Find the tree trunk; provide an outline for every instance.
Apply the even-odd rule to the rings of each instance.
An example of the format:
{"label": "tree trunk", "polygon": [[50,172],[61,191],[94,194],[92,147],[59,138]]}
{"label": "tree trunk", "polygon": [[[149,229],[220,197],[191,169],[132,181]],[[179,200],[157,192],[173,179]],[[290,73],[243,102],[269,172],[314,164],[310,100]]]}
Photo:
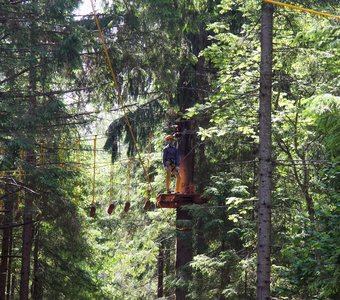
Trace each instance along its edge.
{"label": "tree trunk", "polygon": [[[13,230],[14,229],[10,228],[10,235],[9,254],[8,266],[7,279],[7,287],[6,300],[9,300],[13,298],[12,288],[11,283],[12,285],[11,277],[12,279],[12,255],[13,237]],[[13,216],[12,219],[13,221]]]}
{"label": "tree trunk", "polygon": [[191,221],[191,217],[187,210],[179,207],[176,212],[177,240],[176,238],[176,276],[179,283],[176,287],[175,293],[176,297],[176,300],[183,300],[188,299],[187,296],[188,292],[187,285],[191,278],[191,273],[188,265],[192,259],[193,256],[192,251],[192,240]]}
{"label": "tree trunk", "polygon": [[[195,223],[197,223],[195,227],[194,233],[195,235],[195,244],[194,248],[195,248],[197,254],[204,254],[207,249],[207,244],[204,237],[204,223],[203,219],[199,216]],[[204,277],[203,273],[199,270],[195,270],[196,275],[194,279],[196,290],[197,297],[202,298],[203,296],[204,290],[205,288]]]}
{"label": "tree trunk", "polygon": [[20,300],[25,300],[29,299],[29,289],[30,267],[30,260],[33,238],[33,224],[32,220],[33,196],[28,194],[25,199],[25,203],[24,214],[23,219],[25,224],[23,228],[22,239],[23,242],[22,247],[22,258],[21,271],[20,294]]}
{"label": "tree trunk", "polygon": [[[176,271],[177,279],[179,283],[176,287],[176,300],[182,300],[187,298],[188,291],[186,287],[191,279],[191,274],[188,268],[188,264],[192,259],[193,255],[192,250],[192,233],[191,228],[192,218],[188,212],[189,211],[182,208],[184,207],[178,207],[176,210],[176,225],[177,229],[176,246]],[[180,160],[180,173],[181,179],[180,192],[183,194],[192,194],[195,192],[193,183],[194,179],[194,160],[195,154],[194,147],[195,139],[192,128],[192,121],[188,120],[180,120],[178,129],[181,135],[178,141],[178,149]]]}
{"label": "tree trunk", "polygon": [[[12,229],[10,226],[13,221],[13,209],[14,205],[13,200],[13,194],[9,194],[4,200],[4,206],[5,214],[3,224],[4,226],[2,240],[2,245],[0,269],[0,299],[4,299],[6,298],[6,289],[10,263],[11,242],[12,238]],[[9,293],[9,290],[7,290],[7,293]]]}
{"label": "tree trunk", "polygon": [[[163,252],[163,263],[165,276],[169,276],[167,275],[172,274],[174,273],[173,267],[174,268],[173,264],[171,262],[171,256],[173,253],[172,249],[171,249],[173,246],[172,240],[171,240],[168,239],[163,241],[164,245]],[[165,287],[163,284],[163,289],[164,297],[170,297],[173,293],[169,286],[165,285]]]}
{"label": "tree trunk", "polygon": [[[24,214],[23,218],[24,222],[22,237],[22,259],[21,270],[20,293],[20,300],[25,300],[29,298],[29,287],[31,255],[33,240],[33,216],[32,218],[33,210],[33,199],[34,195],[27,193],[25,199]],[[37,80],[36,69],[34,68],[35,60],[38,60],[36,52],[37,38],[36,34],[38,30],[36,21],[34,18],[30,25],[30,52],[31,58],[29,76],[29,88],[30,92],[29,105],[29,111],[30,117],[34,120],[36,112],[37,102],[36,94],[37,86]],[[36,159],[34,151],[34,141],[35,139],[34,132],[27,132],[27,136],[31,142],[26,153],[26,162],[33,168],[36,164]],[[32,4],[37,5],[38,0],[32,0]],[[27,177],[26,179],[26,183],[30,182],[31,178]]]}
{"label": "tree trunk", "polygon": [[34,259],[33,278],[32,299],[37,300],[42,300],[43,298],[43,294],[41,273],[39,261],[40,240],[39,233],[39,229],[37,224],[35,232],[34,245]]}
{"label": "tree trunk", "polygon": [[159,245],[158,263],[157,267],[158,271],[158,280],[157,297],[159,298],[163,297],[164,272],[164,242],[162,241]]}
{"label": "tree trunk", "polygon": [[11,299],[17,299],[13,296],[15,295],[15,291],[17,286],[17,279],[15,274],[13,274],[11,280],[11,291],[10,295],[12,296]]}
{"label": "tree trunk", "polygon": [[271,216],[272,196],[271,192],[272,188],[272,152],[271,129],[271,108],[272,86],[272,42],[273,20],[273,5],[266,3],[262,3],[261,36],[261,55],[260,78],[260,87],[259,132],[259,182],[258,231],[257,260],[257,300],[270,300],[270,279],[271,265],[270,261],[271,239]]}

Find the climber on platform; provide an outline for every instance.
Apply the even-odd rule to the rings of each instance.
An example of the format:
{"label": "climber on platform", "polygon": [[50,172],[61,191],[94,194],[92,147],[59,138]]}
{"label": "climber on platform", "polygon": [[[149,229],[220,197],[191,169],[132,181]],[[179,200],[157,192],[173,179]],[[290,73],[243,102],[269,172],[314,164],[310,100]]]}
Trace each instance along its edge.
{"label": "climber on platform", "polygon": [[179,158],[178,151],[174,144],[174,137],[173,135],[169,135],[165,137],[165,140],[167,144],[164,148],[163,151],[163,165],[164,169],[166,172],[166,191],[167,193],[171,193],[170,189],[171,175],[174,175],[176,178],[176,182],[175,193],[179,193],[180,184],[179,165]]}

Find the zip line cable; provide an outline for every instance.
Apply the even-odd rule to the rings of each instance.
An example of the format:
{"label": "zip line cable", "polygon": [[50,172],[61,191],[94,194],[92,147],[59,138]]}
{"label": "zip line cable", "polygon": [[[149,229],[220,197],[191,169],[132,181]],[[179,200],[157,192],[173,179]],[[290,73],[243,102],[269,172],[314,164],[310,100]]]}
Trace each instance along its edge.
{"label": "zip line cable", "polygon": [[324,17],[333,18],[337,20],[340,20],[340,16],[338,16],[326,13],[313,10],[302,7],[295,6],[293,5],[275,1],[269,0],[261,0],[264,2],[280,6],[287,7],[292,9],[301,11],[306,12],[312,14],[319,15]]}

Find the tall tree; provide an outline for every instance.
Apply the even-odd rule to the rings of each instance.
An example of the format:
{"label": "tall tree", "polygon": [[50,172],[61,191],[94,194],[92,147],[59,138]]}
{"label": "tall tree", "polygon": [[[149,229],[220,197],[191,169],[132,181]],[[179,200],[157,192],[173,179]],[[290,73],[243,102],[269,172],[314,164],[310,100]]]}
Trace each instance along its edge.
{"label": "tall tree", "polygon": [[[1,122],[0,143],[1,151],[0,162],[1,170],[5,170],[11,180],[15,181],[17,176],[16,170],[20,167],[25,171],[24,184],[29,187],[19,208],[24,207],[24,215],[15,230],[22,230],[22,243],[16,238],[14,247],[22,251],[22,257],[20,297],[25,300],[30,297],[31,290],[29,286],[33,276],[38,280],[42,267],[44,271],[44,280],[34,284],[34,298],[41,297],[58,299],[58,297],[73,298],[77,295],[85,299],[96,293],[96,287],[84,267],[84,263],[88,247],[81,233],[82,224],[73,201],[73,179],[79,174],[65,161],[72,154],[72,149],[62,149],[70,155],[63,155],[63,161],[58,160],[58,154],[62,139],[70,141],[77,129],[73,124],[82,122],[77,110],[81,101],[78,92],[84,89],[81,81],[74,73],[75,68],[81,75],[80,54],[81,47],[80,38],[80,26],[72,20],[72,12],[79,1],[36,1],[1,1],[0,6],[1,37],[0,42],[1,51],[6,54],[1,56],[0,76],[1,92]],[[31,264],[34,223],[39,220],[39,240],[36,240],[34,269]],[[76,99],[76,109],[72,111],[73,103],[64,104],[65,96]],[[64,278],[73,278],[78,282],[77,287],[73,286]],[[20,274],[20,266],[15,262],[15,272]],[[26,157],[20,157],[20,148],[26,153]],[[14,286],[12,290],[17,291],[18,287]],[[44,143],[44,152],[40,149]]]}
{"label": "tall tree", "polygon": [[10,272],[11,251],[11,247],[13,236],[13,230],[11,227],[13,219],[14,203],[15,193],[12,187],[6,187],[7,193],[4,197],[4,209],[5,211],[3,221],[3,231],[1,243],[1,250],[0,273],[0,299],[6,299],[6,294],[10,294],[8,289],[10,280],[10,278],[8,275]]}
{"label": "tall tree", "polygon": [[271,118],[272,78],[272,63],[273,41],[273,4],[262,3],[261,28],[261,53],[260,76],[260,95],[259,99],[260,103],[259,112],[259,184],[258,223],[258,234],[257,257],[257,300],[270,300],[270,294],[271,246],[271,219],[272,197],[272,143]]}
{"label": "tall tree", "polygon": [[[31,268],[31,252],[33,241],[33,233],[34,229],[33,220],[33,210],[34,196],[27,193],[24,202],[24,213],[23,217],[24,225],[22,235],[22,249],[21,270],[20,293],[20,299],[24,300],[29,298],[29,287]],[[38,61],[38,57],[36,51],[38,45],[37,34],[38,29],[35,18],[32,18],[29,22],[30,27],[28,40],[29,40],[28,46],[32,57],[29,63],[28,86],[28,92],[30,96],[28,99],[28,108],[33,119],[37,112],[37,99],[35,95],[37,91],[37,73],[34,64]],[[26,151],[26,162],[34,168],[36,165],[36,159],[34,151],[34,144],[31,144],[29,148]],[[33,131],[27,134],[26,138],[33,140],[35,137]],[[32,6],[36,6],[38,1],[34,0],[32,2]],[[27,180],[32,182],[32,177]],[[30,178],[33,175],[29,175]]]}

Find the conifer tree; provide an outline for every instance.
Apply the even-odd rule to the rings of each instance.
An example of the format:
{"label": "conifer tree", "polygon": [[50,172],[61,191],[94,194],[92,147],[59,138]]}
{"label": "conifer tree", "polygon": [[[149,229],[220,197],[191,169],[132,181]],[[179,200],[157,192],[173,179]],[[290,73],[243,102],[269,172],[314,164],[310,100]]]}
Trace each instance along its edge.
{"label": "conifer tree", "polygon": [[[86,298],[97,289],[80,265],[86,254],[87,245],[79,234],[81,226],[72,199],[72,182],[76,172],[66,165],[67,156],[62,157],[62,161],[58,161],[61,145],[60,140],[72,138],[76,128],[70,124],[80,122],[67,112],[64,96],[83,89],[73,70],[80,65],[80,28],[72,21],[71,14],[78,1],[32,1],[20,2],[7,1],[0,4],[1,23],[3,23],[0,46],[4,54],[1,58],[0,74],[1,94],[1,126],[0,145],[2,152],[0,163],[1,170],[6,172],[9,182],[17,182],[17,191],[26,190],[21,195],[22,201],[18,210],[24,209],[23,219],[16,220],[17,224],[8,224],[16,230],[22,230],[22,243],[16,239],[14,247],[21,249],[21,273],[18,263],[13,264],[11,272],[19,274],[20,289],[20,299],[30,298],[30,282],[34,281],[32,298],[72,298],[76,294]],[[55,276],[65,271],[69,276],[75,278],[77,273],[82,291],[78,291],[64,287],[63,276]],[[66,268],[62,265],[73,254],[75,249],[79,256]],[[32,261],[32,246],[35,237],[34,268]],[[7,294],[19,289],[16,285],[6,290]],[[18,197],[11,197],[14,206]],[[19,167],[23,175],[18,179]],[[42,267],[45,277],[42,281]],[[70,234],[70,229],[77,238]]]}
{"label": "conifer tree", "polygon": [[259,193],[258,224],[258,241],[257,250],[258,256],[257,261],[257,300],[270,300],[270,275],[271,263],[270,259],[271,239],[271,221],[272,191],[272,167],[271,110],[272,86],[272,78],[273,20],[273,4],[263,3],[262,6],[261,31],[261,50],[260,85],[260,105],[259,112],[260,116],[259,123]]}

